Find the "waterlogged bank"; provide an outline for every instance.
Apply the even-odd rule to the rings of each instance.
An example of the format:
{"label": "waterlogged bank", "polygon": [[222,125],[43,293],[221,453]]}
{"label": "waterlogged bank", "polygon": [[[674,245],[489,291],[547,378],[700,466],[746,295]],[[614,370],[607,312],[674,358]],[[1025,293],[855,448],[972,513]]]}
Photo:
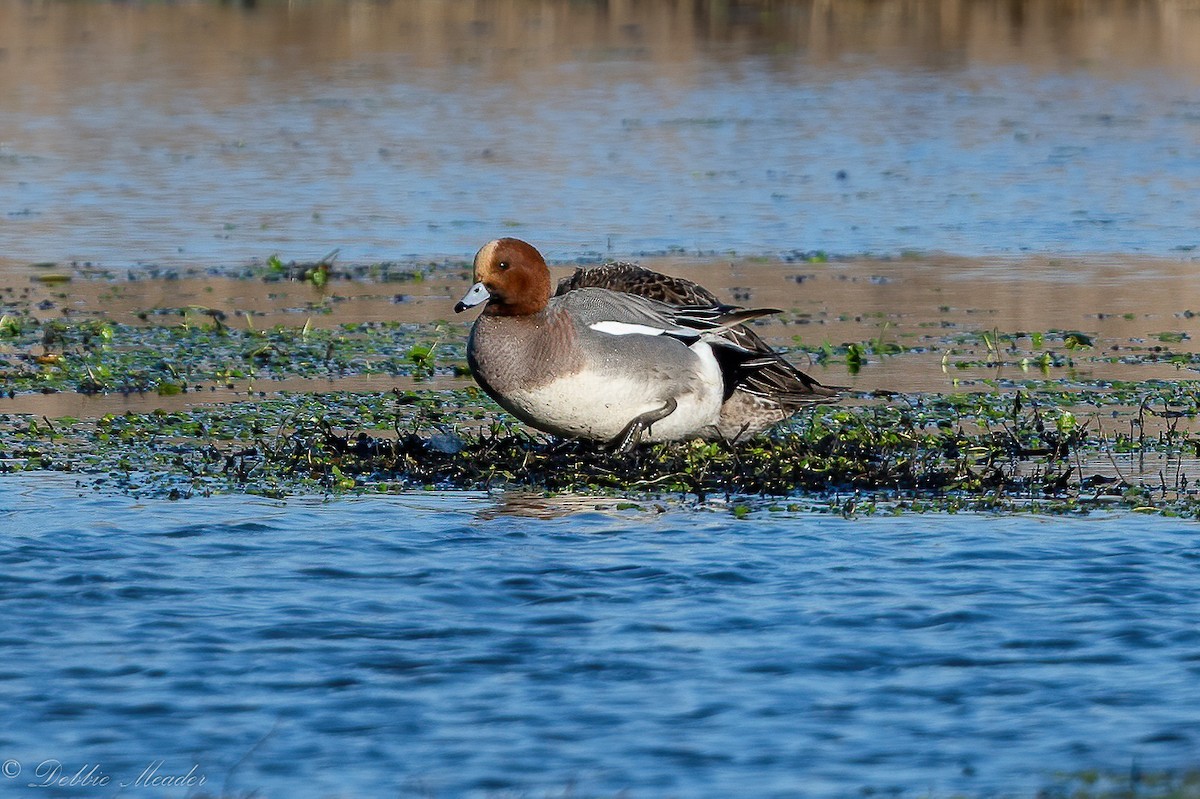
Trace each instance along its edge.
{"label": "waterlogged bank", "polygon": [[845,513],[962,508],[1080,511],[1117,507],[1196,515],[1200,352],[1193,345],[1200,299],[1187,261],[1117,259],[1063,263],[1045,259],[989,261],[912,255],[902,259],[831,259],[817,252],[744,259],[676,255],[646,258],[647,266],[698,280],[739,305],[782,305],[782,313],[757,327],[762,335],[823,382],[849,387],[843,402],[807,413],[746,447],[690,443],[642,448],[633,458],[612,457],[595,447],[559,442],[519,427],[475,388],[465,364],[464,344],[471,319],[452,316],[449,306],[467,288],[467,263],[430,263],[355,268],[273,261],[225,273],[100,274],[81,268],[39,267],[26,281],[0,288],[0,363],[6,397],[0,397],[3,469],[69,471],[94,488],[183,497],[235,491],[268,494],[399,491],[426,487],[618,494],[634,499],[721,500],[738,514],[801,505]]}

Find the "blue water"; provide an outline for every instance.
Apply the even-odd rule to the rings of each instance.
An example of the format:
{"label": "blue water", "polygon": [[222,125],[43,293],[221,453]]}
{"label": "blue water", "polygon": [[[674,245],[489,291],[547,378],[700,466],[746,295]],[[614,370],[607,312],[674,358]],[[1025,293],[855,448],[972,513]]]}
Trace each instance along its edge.
{"label": "blue water", "polygon": [[[260,34],[228,42],[212,35],[177,44],[151,15],[94,7],[87,26],[49,55],[11,59],[8,67],[29,73],[4,95],[5,140],[0,142],[0,255],[17,263],[74,259],[121,267],[143,263],[228,266],[271,255],[312,260],[338,248],[345,263],[439,256],[468,257],[496,235],[520,234],[558,260],[592,252],[618,256],[672,248],[752,254],[800,249],[846,254],[945,251],[969,255],[1033,253],[1127,254],[1190,257],[1200,245],[1195,197],[1200,186],[1200,95],[1193,74],[1159,52],[1143,53],[1146,69],[1123,68],[1097,51],[1048,67],[1034,42],[1028,63],[991,60],[930,39],[927,66],[871,51],[833,61],[799,43],[754,42],[751,55],[707,43],[677,52],[656,41],[627,57],[600,58],[574,40],[530,38],[527,57],[513,57],[504,39],[465,31],[453,54],[427,62],[399,45],[364,51],[297,23],[289,3],[242,15],[229,9],[192,10],[214,26],[242,20]],[[139,47],[128,46],[128,25],[146,25]],[[181,62],[180,49],[212,54]],[[288,47],[263,45],[285,35]]]}
{"label": "blue water", "polygon": [[[273,502],[243,496],[179,502],[96,495],[61,477],[33,476],[0,480],[0,611],[3,796],[181,796],[203,792],[269,797],[848,796],[866,787],[909,795],[1031,793],[1059,769],[1183,768],[1200,762],[1200,531],[1194,524],[1128,515],[1088,519],[933,516],[855,519],[761,513],[739,522],[720,510],[585,511],[545,520],[501,514],[500,498],[474,494]],[[42,788],[49,761],[61,762],[60,779],[82,772],[109,784]],[[161,790],[134,783],[148,769],[158,778],[191,775],[193,787]]]}

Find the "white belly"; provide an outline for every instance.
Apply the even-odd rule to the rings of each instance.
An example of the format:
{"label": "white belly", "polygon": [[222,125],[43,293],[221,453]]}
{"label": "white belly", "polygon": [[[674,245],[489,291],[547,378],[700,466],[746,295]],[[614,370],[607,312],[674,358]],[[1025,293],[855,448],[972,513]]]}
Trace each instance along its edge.
{"label": "white belly", "polygon": [[686,381],[675,379],[654,382],[653,373],[631,369],[628,375],[615,375],[610,371],[584,371],[531,390],[515,389],[497,401],[522,421],[543,430],[566,437],[606,440],[614,438],[637,416],[661,409],[669,396],[679,404],[676,410],[650,427],[643,439],[651,442],[715,436],[723,397],[723,388],[720,370],[708,344],[698,341],[689,348],[697,357],[691,365],[698,370],[697,379]]}

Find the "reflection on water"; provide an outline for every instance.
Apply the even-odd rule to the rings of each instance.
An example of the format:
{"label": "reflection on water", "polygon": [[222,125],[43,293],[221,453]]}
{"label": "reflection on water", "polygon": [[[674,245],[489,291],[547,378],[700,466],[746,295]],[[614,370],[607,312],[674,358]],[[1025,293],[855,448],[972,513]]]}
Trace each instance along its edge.
{"label": "reflection on water", "polygon": [[608,512],[623,510],[661,513],[666,511],[665,505],[652,502],[631,502],[627,500],[565,493],[550,495],[544,493],[521,490],[509,490],[493,495],[493,504],[479,511],[479,518],[486,520],[504,517],[513,517],[533,519],[556,519],[582,513],[595,512]]}
{"label": "reflection on water", "polygon": [[1200,184],[1200,12],[1190,2],[985,2],[457,3],[266,4],[249,9],[215,4],[0,3],[0,257],[9,268],[43,260],[234,264],[273,253],[312,259],[338,246],[350,261],[383,260],[407,254],[465,256],[499,232],[516,232],[538,241],[554,256],[670,249],[758,252],[798,248],[857,253],[921,249],[965,253],[1037,251],[1174,253],[1198,246],[1193,195]]}

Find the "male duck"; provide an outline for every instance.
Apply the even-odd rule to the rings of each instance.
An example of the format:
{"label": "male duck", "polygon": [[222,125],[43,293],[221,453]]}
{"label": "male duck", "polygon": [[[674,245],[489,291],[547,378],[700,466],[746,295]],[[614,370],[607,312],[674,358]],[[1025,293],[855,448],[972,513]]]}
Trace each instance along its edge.
{"label": "male duck", "polygon": [[561,436],[610,442],[615,449],[628,450],[642,440],[658,441],[696,438],[744,440],[779,422],[806,405],[827,401],[838,393],[797,370],[742,323],[776,310],[747,310],[720,303],[710,292],[690,281],[663,275],[627,263],[582,270],[561,281],[552,297],[550,273],[540,252],[523,240],[504,238],[488,242],[474,257],[474,284],[455,308],[456,312],[487,302],[472,329],[467,347],[468,362],[477,381],[498,404],[530,426]]}

